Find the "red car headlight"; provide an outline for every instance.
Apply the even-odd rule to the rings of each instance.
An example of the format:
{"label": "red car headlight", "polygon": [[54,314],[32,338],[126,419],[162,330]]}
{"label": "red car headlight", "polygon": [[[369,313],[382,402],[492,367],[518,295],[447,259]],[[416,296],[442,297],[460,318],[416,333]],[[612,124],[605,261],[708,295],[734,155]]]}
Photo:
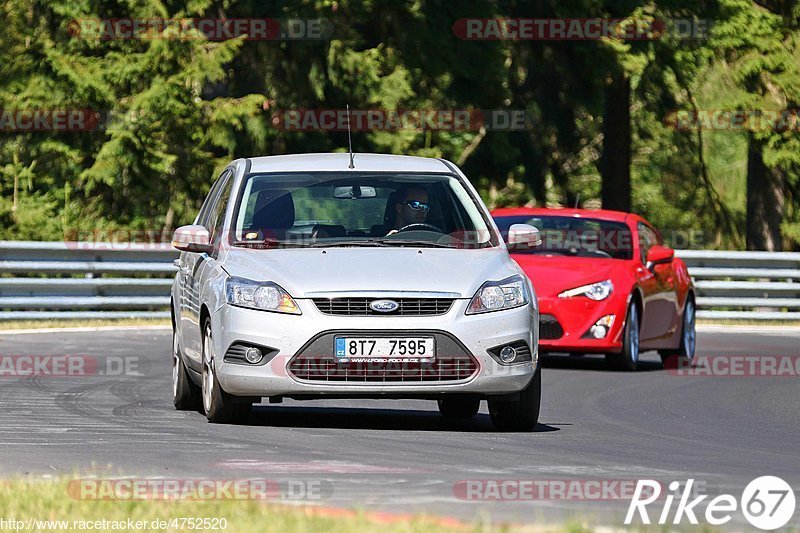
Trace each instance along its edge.
{"label": "red car headlight", "polygon": [[562,292],[557,296],[560,298],[565,298],[583,295],[593,300],[598,301],[606,299],[612,294],[614,287],[610,279],[599,282],[585,285]]}

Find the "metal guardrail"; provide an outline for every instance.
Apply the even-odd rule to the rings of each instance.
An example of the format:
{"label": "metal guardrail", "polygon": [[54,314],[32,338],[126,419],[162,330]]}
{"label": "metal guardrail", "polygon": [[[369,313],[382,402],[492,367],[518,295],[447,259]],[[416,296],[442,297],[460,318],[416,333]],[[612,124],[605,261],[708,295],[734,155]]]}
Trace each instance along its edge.
{"label": "metal guardrail", "polygon": [[172,263],[179,253],[169,244],[0,241],[0,320],[151,318],[169,318],[169,291],[176,268]]}
{"label": "metal guardrail", "polygon": [[754,252],[734,251],[678,250],[677,255],[685,261],[695,281],[698,299],[698,318],[737,320],[800,320],[800,253],[790,252]]}
{"label": "metal guardrail", "polygon": [[[0,241],[0,320],[41,319],[168,318],[169,290],[176,267],[171,263],[179,254],[168,244],[102,243]],[[741,320],[800,320],[800,253],[770,252],[739,252],[696,250],[678,250],[676,254],[686,262],[695,280],[699,318]]]}

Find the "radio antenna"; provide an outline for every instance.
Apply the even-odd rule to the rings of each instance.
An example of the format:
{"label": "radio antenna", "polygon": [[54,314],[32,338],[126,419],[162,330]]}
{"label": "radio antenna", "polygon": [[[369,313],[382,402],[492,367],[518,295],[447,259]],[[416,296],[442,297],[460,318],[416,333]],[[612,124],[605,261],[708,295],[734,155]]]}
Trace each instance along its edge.
{"label": "radio antenna", "polygon": [[577,209],[579,208],[580,198],[580,192],[578,192],[577,195],[575,202],[575,206],[574,204],[575,209]]}
{"label": "radio antenna", "polygon": [[348,133],[349,155],[349,164],[348,168],[352,169],[356,167],[354,167],[354,155],[352,149],[351,135],[350,116],[349,103],[346,107],[347,111],[347,127]]}

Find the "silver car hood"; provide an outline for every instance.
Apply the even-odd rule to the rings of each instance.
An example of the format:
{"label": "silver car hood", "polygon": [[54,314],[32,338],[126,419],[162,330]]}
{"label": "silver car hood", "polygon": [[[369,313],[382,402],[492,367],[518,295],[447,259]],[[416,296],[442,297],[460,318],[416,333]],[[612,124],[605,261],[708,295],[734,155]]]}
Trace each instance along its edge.
{"label": "silver car hood", "polygon": [[467,250],[402,247],[390,248],[333,248],[257,250],[237,248],[227,249],[222,266],[232,276],[261,281],[271,281],[280,285],[296,298],[306,298],[336,294],[365,293],[389,295],[393,293],[439,293],[457,298],[471,298],[481,285],[488,280],[500,280],[523,272],[502,248],[475,249]]}

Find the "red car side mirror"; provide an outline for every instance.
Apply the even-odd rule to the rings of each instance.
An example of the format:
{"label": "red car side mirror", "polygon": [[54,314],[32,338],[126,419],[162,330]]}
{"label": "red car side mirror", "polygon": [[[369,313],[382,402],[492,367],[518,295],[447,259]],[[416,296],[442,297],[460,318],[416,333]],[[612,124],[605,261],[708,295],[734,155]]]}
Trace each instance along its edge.
{"label": "red car side mirror", "polygon": [[658,245],[654,245],[649,250],[646,257],[647,267],[648,269],[652,269],[656,265],[669,263],[673,260],[675,253],[673,249],[668,247]]}

